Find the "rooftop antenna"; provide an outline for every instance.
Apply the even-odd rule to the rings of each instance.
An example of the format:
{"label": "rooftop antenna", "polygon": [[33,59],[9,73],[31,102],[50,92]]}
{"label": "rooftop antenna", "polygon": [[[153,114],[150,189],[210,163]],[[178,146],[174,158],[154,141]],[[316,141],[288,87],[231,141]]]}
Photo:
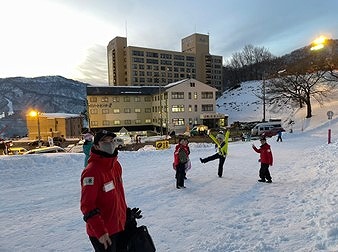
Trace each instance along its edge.
{"label": "rooftop antenna", "polygon": [[125,31],[126,35],[125,33],[126,39],[128,35],[127,28],[127,20],[125,20]]}

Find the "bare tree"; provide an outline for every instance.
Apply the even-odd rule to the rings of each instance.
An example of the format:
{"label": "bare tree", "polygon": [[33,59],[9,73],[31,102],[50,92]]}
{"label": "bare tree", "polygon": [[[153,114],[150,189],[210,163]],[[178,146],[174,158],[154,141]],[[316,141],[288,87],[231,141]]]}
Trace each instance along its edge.
{"label": "bare tree", "polygon": [[252,45],[246,45],[241,52],[233,53],[231,58],[229,61],[227,68],[236,71],[236,80],[244,81],[251,80],[262,79],[262,72],[264,72],[263,68],[264,68],[263,63],[267,62],[275,58],[266,48],[262,47],[255,47]]}
{"label": "bare tree", "polygon": [[304,103],[306,105],[307,113],[305,118],[312,118],[312,108],[311,99],[314,99],[320,103],[318,104],[323,104],[324,100],[328,95],[335,87],[336,82],[327,78],[329,71],[317,71],[305,74],[294,73],[289,75],[285,74],[276,79],[272,79],[268,82],[270,83],[269,88],[267,92],[273,95],[274,99],[283,98],[287,98],[297,102],[302,109]]}

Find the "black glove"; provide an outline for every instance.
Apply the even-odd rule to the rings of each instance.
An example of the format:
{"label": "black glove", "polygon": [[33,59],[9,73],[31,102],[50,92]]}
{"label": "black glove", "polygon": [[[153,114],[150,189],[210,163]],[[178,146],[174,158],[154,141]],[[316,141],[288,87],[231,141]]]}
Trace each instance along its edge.
{"label": "black glove", "polygon": [[131,209],[132,208],[127,208],[126,213],[126,217],[125,230],[127,230],[127,231],[136,229],[137,225],[136,219],[138,219],[142,218],[141,211],[139,208],[135,208]]}
{"label": "black glove", "polygon": [[[128,212],[129,212],[130,218],[134,219],[138,219],[142,218],[141,212],[143,212],[138,208],[133,208],[133,209],[127,208],[127,217],[128,219]],[[129,209],[129,211],[128,210]]]}

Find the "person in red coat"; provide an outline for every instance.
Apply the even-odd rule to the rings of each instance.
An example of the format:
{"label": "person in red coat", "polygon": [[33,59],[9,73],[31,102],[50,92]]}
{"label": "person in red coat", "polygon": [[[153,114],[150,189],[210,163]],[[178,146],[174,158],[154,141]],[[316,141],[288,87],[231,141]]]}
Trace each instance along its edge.
{"label": "person in red coat", "polygon": [[[93,144],[87,166],[83,171],[81,177],[81,194],[80,207],[83,214],[83,218],[86,223],[86,230],[90,240],[96,252],[107,251],[115,252],[119,251],[123,252],[126,251],[125,238],[126,240],[126,232],[124,231],[129,223],[131,213],[136,218],[141,218],[141,211],[137,208],[131,209],[127,207],[122,179],[122,168],[117,158],[118,150],[117,152],[118,144],[114,141],[116,134],[104,130],[95,135]],[[134,218],[135,224],[136,228],[136,222]]]}
{"label": "person in red coat", "polygon": [[259,149],[253,144],[252,147],[257,153],[260,153],[260,158],[259,160],[261,164],[261,169],[260,167],[259,175],[260,179],[257,181],[262,182],[272,183],[272,179],[269,170],[269,166],[272,166],[273,164],[273,158],[270,146],[266,141],[266,140],[265,136],[261,136],[260,139],[261,145]]}
{"label": "person in red coat", "polygon": [[186,172],[186,166],[189,160],[190,149],[189,149],[188,145],[188,141],[185,137],[180,137],[178,143],[175,148],[173,165],[175,170],[176,170],[176,188],[178,189],[185,188],[184,183],[185,176]]}

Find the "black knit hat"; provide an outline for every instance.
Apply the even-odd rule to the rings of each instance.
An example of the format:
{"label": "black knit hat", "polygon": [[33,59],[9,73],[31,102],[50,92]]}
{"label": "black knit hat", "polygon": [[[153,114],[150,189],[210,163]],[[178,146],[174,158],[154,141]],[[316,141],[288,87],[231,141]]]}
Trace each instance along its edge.
{"label": "black knit hat", "polygon": [[265,135],[261,135],[260,138],[260,140],[266,141],[266,139]]}
{"label": "black knit hat", "polygon": [[104,130],[102,130],[98,132],[95,135],[94,140],[94,144],[97,145],[100,140],[107,136],[109,136],[115,138],[116,136],[116,134],[112,132]]}

